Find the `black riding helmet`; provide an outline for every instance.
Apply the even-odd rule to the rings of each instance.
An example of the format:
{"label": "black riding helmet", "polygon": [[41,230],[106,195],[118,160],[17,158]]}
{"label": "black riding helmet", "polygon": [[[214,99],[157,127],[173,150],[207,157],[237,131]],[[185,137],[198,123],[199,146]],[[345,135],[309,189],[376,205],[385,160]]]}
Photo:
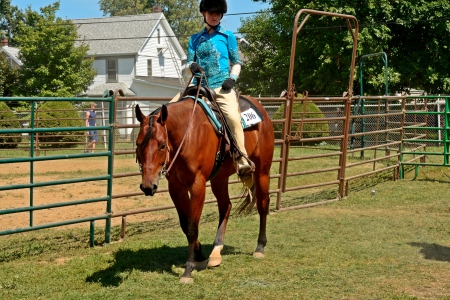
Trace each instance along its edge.
{"label": "black riding helmet", "polygon": [[226,0],[201,0],[200,5],[200,12],[204,12],[217,13],[226,14],[227,10],[227,4]]}

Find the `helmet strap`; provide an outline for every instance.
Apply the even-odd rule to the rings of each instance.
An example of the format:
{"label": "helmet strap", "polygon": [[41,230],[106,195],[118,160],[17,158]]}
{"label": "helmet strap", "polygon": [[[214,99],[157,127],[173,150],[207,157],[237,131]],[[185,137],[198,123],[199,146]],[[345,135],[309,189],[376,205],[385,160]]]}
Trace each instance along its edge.
{"label": "helmet strap", "polygon": [[210,28],[207,30],[208,34],[211,30],[215,31],[220,24],[220,23],[214,26],[213,26],[206,22],[206,19],[205,22]]}

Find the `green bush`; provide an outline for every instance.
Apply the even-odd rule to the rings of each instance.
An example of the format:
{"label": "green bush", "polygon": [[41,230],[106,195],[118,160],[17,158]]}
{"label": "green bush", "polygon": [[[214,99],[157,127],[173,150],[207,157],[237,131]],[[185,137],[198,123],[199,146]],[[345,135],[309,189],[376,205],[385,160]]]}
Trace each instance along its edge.
{"label": "green bush", "polygon": [[[38,108],[36,119],[37,119],[37,128],[49,128],[72,127],[79,127],[84,126],[84,121],[70,102],[64,101],[48,101]],[[54,132],[45,132],[39,133],[39,145],[42,147],[55,147],[62,148],[75,147],[79,144],[85,142],[84,131],[56,131]]]}
{"label": "green bush", "polygon": [[[5,129],[20,129],[21,127],[20,123],[17,118],[17,117],[11,110],[6,103],[0,101],[0,128]],[[5,149],[16,148],[21,141],[22,137],[20,133],[13,133],[9,134],[0,134],[0,148]]]}
{"label": "green bush", "polygon": [[[304,123],[302,129],[302,138],[310,138],[325,137],[329,136],[329,127],[327,122],[323,122],[321,123]],[[324,114],[320,110],[314,103],[308,102],[306,107],[305,118],[325,118]],[[293,119],[298,119],[302,118],[303,113],[304,109],[304,103],[301,104],[297,103],[293,105]],[[282,119],[284,118],[284,105],[281,105],[277,110],[272,117],[273,120]],[[282,134],[281,132],[283,127],[282,124],[274,124],[275,138],[280,139]],[[290,134],[295,135],[300,126],[299,122],[291,124],[291,130]]]}

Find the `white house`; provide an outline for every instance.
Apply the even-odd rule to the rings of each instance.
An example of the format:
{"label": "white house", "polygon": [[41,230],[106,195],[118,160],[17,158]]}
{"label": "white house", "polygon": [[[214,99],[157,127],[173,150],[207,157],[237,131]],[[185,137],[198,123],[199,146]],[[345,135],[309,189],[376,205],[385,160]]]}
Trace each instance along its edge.
{"label": "white house", "polygon": [[1,40],[1,51],[5,53],[6,55],[7,62],[9,63],[11,67],[21,67],[23,64],[19,58],[18,57],[19,49],[15,47],[9,47],[8,43],[8,39],[5,38]]}
{"label": "white house", "polygon": [[[126,96],[161,97],[172,97],[184,89],[185,85],[182,74],[183,66],[186,60],[186,55],[164,15],[160,11],[149,14],[83,19],[76,19],[71,21],[78,27],[77,31],[80,36],[79,44],[83,41],[89,45],[88,57],[94,57],[93,67],[98,71],[93,83],[84,94],[88,97],[102,97],[105,91],[121,89]],[[148,113],[162,104],[146,101],[118,102],[117,115],[120,123],[132,123],[132,111],[129,107],[139,103],[144,113]]]}
{"label": "white house", "polygon": [[88,56],[94,57],[94,67],[98,72],[93,83],[86,92],[86,96],[93,97],[102,97],[104,90],[113,90],[120,88],[128,95],[159,97],[172,97],[185,87],[182,74],[182,67],[186,59],[186,55],[169,24],[161,12],[149,14],[72,20],[74,24],[78,26],[78,32],[80,36],[89,46]]}

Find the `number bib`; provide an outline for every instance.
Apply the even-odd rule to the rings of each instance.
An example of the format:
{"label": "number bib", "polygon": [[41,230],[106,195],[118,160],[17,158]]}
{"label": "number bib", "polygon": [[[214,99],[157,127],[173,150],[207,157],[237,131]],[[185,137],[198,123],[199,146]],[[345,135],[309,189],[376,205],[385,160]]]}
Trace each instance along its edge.
{"label": "number bib", "polygon": [[245,129],[254,125],[262,121],[261,117],[257,114],[253,108],[249,108],[249,109],[243,112],[241,112],[241,121],[243,129]]}

